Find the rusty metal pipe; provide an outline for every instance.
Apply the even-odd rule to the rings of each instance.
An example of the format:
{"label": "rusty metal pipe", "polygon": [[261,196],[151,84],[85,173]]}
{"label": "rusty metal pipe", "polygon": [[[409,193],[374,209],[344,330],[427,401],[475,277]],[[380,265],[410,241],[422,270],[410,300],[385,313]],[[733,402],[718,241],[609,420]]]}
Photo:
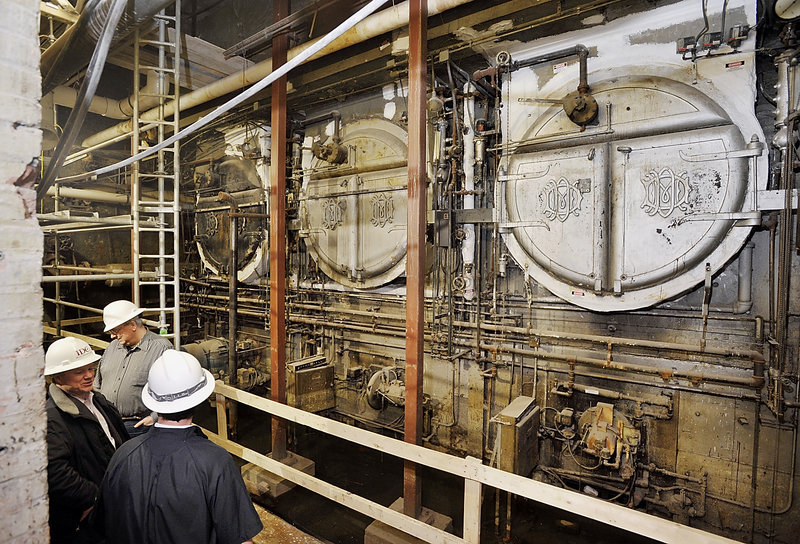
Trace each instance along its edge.
{"label": "rusty metal pipe", "polygon": [[[482,343],[480,348],[490,351],[522,354],[543,359],[556,360],[606,369],[659,376],[663,379],[679,378],[695,382],[712,382],[760,390],[764,383],[763,376],[752,376],[744,377],[713,374],[704,372],[680,371],[674,369],[656,365],[650,366],[631,363],[623,363],[612,361],[552,353],[536,349],[513,348],[508,346],[501,346],[496,344]],[[472,347],[475,342],[456,342],[462,345]]]}
{"label": "rusty metal pipe", "polygon": [[577,55],[579,59],[580,76],[579,77],[579,84],[577,89],[579,93],[585,93],[589,92],[587,69],[588,50],[582,43],[575,46],[551,52],[529,59],[513,62],[509,68],[510,72],[521,68],[540,64],[553,61],[562,58],[570,56]]}
{"label": "rusty metal pipe", "polygon": [[[701,351],[699,347],[694,345],[647,340],[631,339],[594,335],[566,333],[521,327],[483,323],[482,327],[487,330],[498,332],[516,333],[530,337],[544,337],[563,340],[570,340],[635,347],[640,347],[705,355],[717,355],[723,357],[736,357],[748,359],[763,365],[765,359],[762,353],[754,350],[742,350],[718,348],[707,348]],[[472,327],[471,322],[454,322],[453,326]]]}
{"label": "rusty metal pipe", "polygon": [[[286,212],[287,122],[287,78],[284,74],[272,85],[271,104],[271,153],[269,199],[270,221],[269,227],[270,245],[269,250],[270,272],[269,276],[270,310],[269,324],[270,328],[270,349],[269,356],[272,378],[270,391],[272,400],[281,403],[286,403],[286,252],[287,245]],[[286,445],[287,437],[286,421],[276,417],[271,418],[271,442],[273,459],[281,460],[287,457]],[[273,57],[270,61],[270,67],[281,68],[287,63],[288,35],[283,34],[273,37],[272,44]],[[277,0],[273,2],[273,20],[277,23],[289,15],[288,0]]]}
{"label": "rusty metal pipe", "polygon": [[229,276],[229,298],[228,311],[229,315],[228,334],[228,362],[229,384],[236,387],[238,379],[238,364],[236,351],[237,329],[236,319],[238,308],[237,282],[238,278],[238,220],[237,216],[238,208],[236,202],[230,194],[221,191],[218,196],[218,201],[227,203],[230,207],[230,256],[228,272]]}
{"label": "rusty metal pipe", "polygon": [[[406,272],[407,280],[406,323],[406,364],[404,441],[418,445],[422,443],[423,427],[422,419],[425,327],[424,316],[425,251],[426,213],[426,117],[427,95],[427,32],[428,0],[409,0],[408,5],[409,28],[408,155],[407,250]],[[403,513],[416,519],[422,513],[421,465],[407,460],[404,462]]]}

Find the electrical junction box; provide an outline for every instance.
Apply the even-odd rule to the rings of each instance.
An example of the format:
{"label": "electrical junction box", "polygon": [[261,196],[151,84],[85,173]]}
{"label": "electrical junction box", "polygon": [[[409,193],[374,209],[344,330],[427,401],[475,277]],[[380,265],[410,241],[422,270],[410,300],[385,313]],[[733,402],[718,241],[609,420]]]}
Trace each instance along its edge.
{"label": "electrical junction box", "polygon": [[497,422],[499,450],[497,456],[498,468],[527,477],[538,463],[538,434],[540,414],[540,408],[535,403],[534,398],[526,396],[519,396],[492,419]]}
{"label": "electrical junction box", "polygon": [[335,402],[333,385],[334,381],[334,365],[327,363],[325,355],[316,355],[298,360],[287,364],[287,403],[291,406],[310,412],[317,412],[335,407]]}

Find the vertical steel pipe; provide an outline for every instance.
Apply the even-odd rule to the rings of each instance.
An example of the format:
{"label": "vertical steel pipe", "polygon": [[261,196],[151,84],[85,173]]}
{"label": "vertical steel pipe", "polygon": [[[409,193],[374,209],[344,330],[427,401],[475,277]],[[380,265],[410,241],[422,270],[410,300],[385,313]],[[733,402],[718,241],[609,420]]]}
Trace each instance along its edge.
{"label": "vertical steel pipe", "polygon": [[[230,238],[229,251],[229,265],[228,269],[229,279],[229,301],[228,308],[229,312],[228,337],[228,379],[231,386],[236,387],[238,382],[238,363],[236,349],[238,302],[237,282],[238,278],[238,206],[231,195],[221,191],[218,195],[218,201],[227,203],[230,207],[229,216],[229,234]],[[238,410],[236,402],[230,401],[227,405],[229,412],[229,417],[227,423],[230,433],[234,438],[238,433]]]}
{"label": "vertical steel pipe", "polygon": [[230,207],[229,220],[230,237],[229,252],[229,265],[228,269],[229,279],[229,300],[228,307],[229,313],[228,336],[228,364],[229,384],[235,387],[238,381],[238,364],[236,350],[237,325],[236,320],[238,308],[238,293],[237,288],[238,270],[238,206],[231,195],[221,191],[218,196],[218,201],[227,203]]}
{"label": "vertical steel pipe", "polygon": [[[424,306],[426,199],[426,166],[427,38],[427,0],[410,0],[409,5],[409,21],[408,166],[407,242],[406,367],[405,442],[420,445],[422,436],[422,401],[424,366]],[[404,464],[404,514],[418,519],[421,511],[420,465],[407,460]]]}
{"label": "vertical steel pipe", "polygon": [[[284,76],[277,79],[272,86],[271,109],[271,152],[269,200],[270,208],[270,338],[271,392],[272,401],[286,403],[286,325],[285,316],[286,300],[286,225],[285,220],[287,117],[286,105],[287,85],[287,78]],[[271,426],[272,440],[272,458],[278,460],[286,457],[286,422],[282,419],[273,417]],[[273,37],[272,44],[273,54],[272,61],[275,69],[287,62],[288,36],[285,32]],[[278,22],[288,16],[288,0],[276,0],[273,4],[274,21]]]}

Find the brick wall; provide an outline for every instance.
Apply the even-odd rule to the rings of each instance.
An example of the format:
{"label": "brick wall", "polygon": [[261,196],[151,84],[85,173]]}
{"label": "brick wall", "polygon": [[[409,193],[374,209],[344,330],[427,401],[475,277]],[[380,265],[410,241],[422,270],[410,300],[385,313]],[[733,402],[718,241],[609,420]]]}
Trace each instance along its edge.
{"label": "brick wall", "polygon": [[46,463],[43,364],[41,316],[42,312],[41,287],[42,233],[32,212],[35,199],[34,190],[14,185],[32,159],[40,154],[40,84],[38,38],[39,16],[39,0],[4,0],[0,9],[0,64],[3,74],[0,90],[0,543],[48,542]]}

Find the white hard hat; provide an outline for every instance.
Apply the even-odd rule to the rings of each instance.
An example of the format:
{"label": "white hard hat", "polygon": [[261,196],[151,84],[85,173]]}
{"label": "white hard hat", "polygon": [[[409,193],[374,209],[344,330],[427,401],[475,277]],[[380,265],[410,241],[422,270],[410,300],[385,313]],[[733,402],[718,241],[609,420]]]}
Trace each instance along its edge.
{"label": "white hard hat", "polygon": [[147,408],[160,413],[178,413],[189,409],[198,405],[208,398],[214,388],[214,378],[208,370],[203,369],[197,359],[189,353],[170,349],[165,351],[153,364],[149,372],[147,384],[142,388],[142,401]]}
{"label": "white hard hat", "polygon": [[118,300],[107,304],[103,310],[103,320],[105,325],[104,332],[107,332],[129,321],[143,312],[143,310],[139,308],[134,304],[127,300]]}
{"label": "white hard hat", "polygon": [[67,337],[55,341],[51,344],[46,353],[45,360],[45,368],[44,375],[48,376],[79,368],[97,361],[101,356],[95,353],[86,341],[73,337]]}

